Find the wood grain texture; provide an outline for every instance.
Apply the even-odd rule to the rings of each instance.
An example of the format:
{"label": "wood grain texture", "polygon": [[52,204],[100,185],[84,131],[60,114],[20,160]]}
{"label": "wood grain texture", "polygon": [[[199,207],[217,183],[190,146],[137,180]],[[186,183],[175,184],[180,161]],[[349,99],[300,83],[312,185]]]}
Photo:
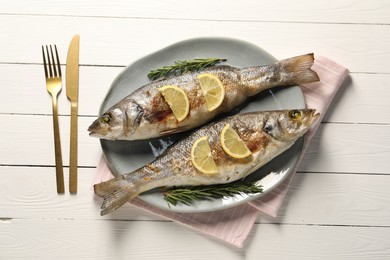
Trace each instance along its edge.
{"label": "wood grain texture", "polygon": [[330,259],[386,259],[389,254],[389,249],[387,240],[390,230],[386,229],[371,227],[355,227],[319,226],[297,226],[261,225],[255,230],[257,231],[253,241],[257,241],[261,237],[261,243],[254,243],[249,246],[256,249],[255,253],[249,255],[255,259],[261,259],[265,256],[270,259],[321,259],[325,260]]}
{"label": "wood grain texture", "polygon": [[[0,113],[5,114],[17,113],[18,114],[52,114],[50,94],[46,91],[43,65],[11,64],[0,64],[0,70],[2,73],[2,83],[0,86],[0,95],[7,98],[0,103]],[[123,69],[123,67],[98,67],[80,66],[79,91],[79,115],[95,116],[98,114],[99,108],[112,83],[115,78]],[[66,95],[66,88],[64,79],[62,92],[59,94],[58,109],[60,115],[70,115],[70,103]],[[25,75],[17,81],[14,80],[21,74]],[[62,66],[62,71],[66,73],[65,66]]]}
{"label": "wood grain texture", "polygon": [[[57,259],[143,259],[198,259],[222,258],[227,259],[292,259],[385,259],[390,253],[388,242],[390,238],[390,230],[376,227],[359,227],[287,225],[264,224],[256,225],[251,235],[252,243],[241,249],[233,250],[225,245],[170,222],[140,222],[118,221],[111,222],[103,221],[85,220],[17,219],[0,223],[2,231],[0,235],[0,258],[12,256],[12,259],[44,259],[55,255]],[[81,238],[75,240],[75,235]],[[179,239],[184,237],[188,239]]]}
{"label": "wood grain texture", "polygon": [[[201,21],[188,20],[180,21],[153,19],[140,20],[136,19],[80,17],[76,18],[64,16],[14,16],[0,15],[0,24],[15,24],[16,28],[9,26],[3,27],[1,31],[6,37],[0,43],[0,63],[42,63],[42,58],[39,49],[42,44],[56,42],[61,57],[65,57],[67,47],[72,36],[76,33],[81,35],[80,48],[80,64],[107,65],[127,65],[139,58],[179,41],[191,38],[202,37],[228,37],[241,39],[252,43],[262,48],[279,59],[286,58],[310,52],[325,56],[338,62],[353,72],[390,73],[390,53],[388,49],[390,42],[390,26],[353,24],[291,23],[269,22]],[[28,41],[20,41],[20,33],[31,39]],[[32,27],[23,26],[30,23],[36,25]],[[23,56],[19,53],[23,49]],[[57,27],[63,28],[58,31]]]}
{"label": "wood grain texture", "polygon": [[87,0],[56,2],[45,0],[28,1],[32,4],[26,5],[24,0],[15,0],[11,2],[1,2],[0,7],[1,13],[6,14],[58,15],[77,16],[118,17],[137,18],[142,19],[153,18],[162,19],[207,20],[264,21],[305,22],[338,23],[383,23],[390,24],[390,19],[387,12],[390,4],[385,0],[378,0],[369,3],[369,8],[364,1],[343,1],[335,0],[321,1],[297,0],[291,5],[285,0],[276,0],[271,3],[267,1],[248,0],[244,3],[232,0],[228,0],[221,2],[217,1],[199,0],[195,3],[189,0],[183,0],[179,2],[155,0],[138,1],[136,0],[94,1],[92,6]]}
{"label": "wood grain texture", "polygon": [[[390,161],[386,159],[390,157],[390,125],[362,124],[323,124],[315,136],[299,169],[301,171],[321,172],[370,173],[390,174],[389,169]],[[54,165],[52,135],[51,116],[29,115],[0,115],[0,120],[7,123],[7,128],[3,128],[0,137],[0,164],[9,165]],[[98,139],[90,137],[86,130],[93,119],[89,117],[79,117],[79,166],[96,166],[100,153],[100,143]],[[61,116],[60,121],[63,159],[64,165],[68,166],[69,136],[69,116]],[[35,152],[38,146],[41,153]]]}
{"label": "wood grain texture", "polygon": [[[390,92],[387,82],[390,82],[390,74],[356,74],[351,74],[346,81],[342,89],[338,94],[332,104],[331,109],[324,121],[328,122],[351,123],[361,123],[390,124],[390,106],[388,105],[390,98]],[[2,71],[2,84],[0,86],[0,95],[6,98],[0,104],[0,113],[5,114],[15,113],[28,114],[51,114],[50,97],[44,87],[44,79],[43,66],[39,65],[15,64],[0,64],[0,71]],[[79,114],[83,116],[97,116],[100,105],[109,89],[116,76],[123,70],[123,67],[98,67],[84,66],[80,68]],[[70,106],[64,91],[59,95],[58,110],[61,115],[70,115]],[[20,74],[26,75],[17,81],[13,80]],[[366,109],[368,105],[371,109]]]}
{"label": "wood grain texture", "polygon": [[[47,166],[54,165],[54,154],[53,133],[51,121],[51,116],[2,115],[1,115],[0,117],[9,120],[9,128],[2,130],[2,135],[0,138],[0,145],[2,148],[0,152],[0,163],[7,165],[38,165]],[[92,119],[90,118],[79,118],[79,126],[78,130],[79,140],[79,166],[96,166],[97,161],[101,154],[100,143],[98,139],[90,138],[86,130]],[[68,167],[69,163],[70,118],[62,116],[59,118],[60,132],[62,145],[63,165]],[[39,153],[35,151],[39,148]]]}
{"label": "wood grain texture", "polygon": [[[340,174],[311,173],[298,173],[294,179],[286,200],[277,218],[273,218],[260,214],[257,223],[273,223],[317,225],[375,226],[390,227],[388,220],[390,216],[390,176],[386,175]],[[161,218],[131,205],[127,205],[108,215],[103,217],[99,215],[102,200],[94,196],[91,186],[92,177],[95,172],[94,168],[79,170],[79,190],[76,196],[66,194],[58,196],[55,191],[55,176],[53,167],[8,167],[2,166],[0,170],[0,175],[3,180],[0,184],[0,201],[2,202],[0,210],[0,218],[15,219],[56,219],[79,220],[99,220],[166,221]],[[69,169],[65,169],[65,178],[67,178]]]}
{"label": "wood grain texture", "polygon": [[314,137],[304,158],[299,168],[300,171],[357,173],[359,172],[381,174],[389,174],[390,162],[387,158],[390,158],[390,142],[389,144],[390,125],[365,125],[343,124],[323,124]]}
{"label": "wood grain texture", "polygon": [[380,124],[390,124],[390,107],[389,103],[390,99],[390,91],[388,83],[390,74],[350,74],[346,80],[342,88],[336,96],[331,105],[323,121],[330,123],[336,122],[341,123],[357,123]]}
{"label": "wood grain texture", "polygon": [[[0,43],[0,200],[0,259],[229,259],[363,259],[388,260],[390,253],[390,135],[390,89],[388,85],[390,74],[390,4],[388,0],[366,1],[334,0],[322,1],[299,0],[295,1],[214,1],[164,0],[92,1],[0,0],[0,32],[2,36]],[[99,216],[101,200],[95,197],[91,188],[91,181],[101,154],[99,141],[88,136],[86,129],[97,114],[101,103],[116,75],[127,65],[144,56],[176,42],[190,38],[211,36],[230,37],[252,42],[280,59],[310,52],[327,57],[348,68],[351,72],[344,89],[336,96],[296,175],[277,218],[260,215],[243,249],[233,248],[180,225],[128,205],[104,217]],[[80,58],[79,177],[79,191],[77,195],[57,195],[55,189],[54,150],[50,98],[45,89],[40,48],[42,44],[57,44],[65,73],[65,58],[70,39],[77,33],[81,34]],[[68,175],[69,127],[69,105],[64,91],[59,100],[60,125],[66,180]]]}

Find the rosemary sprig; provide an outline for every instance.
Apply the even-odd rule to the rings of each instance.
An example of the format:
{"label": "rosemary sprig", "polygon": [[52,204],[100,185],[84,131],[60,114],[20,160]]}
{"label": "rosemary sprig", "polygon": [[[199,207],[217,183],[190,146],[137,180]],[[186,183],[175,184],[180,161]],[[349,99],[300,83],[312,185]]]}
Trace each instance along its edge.
{"label": "rosemary sprig", "polygon": [[178,203],[182,203],[186,205],[189,205],[195,201],[202,200],[209,200],[214,198],[218,198],[229,197],[236,195],[249,194],[261,193],[263,191],[262,187],[255,182],[251,182],[243,183],[237,182],[239,183],[231,183],[218,185],[200,186],[173,189],[163,193],[164,199],[171,205],[177,205]]}
{"label": "rosemary sprig", "polygon": [[187,60],[182,60],[176,61],[174,65],[166,66],[150,71],[148,75],[149,79],[153,80],[170,75],[174,74],[177,75],[185,73],[191,71],[195,71],[203,69],[207,67],[215,65],[221,62],[227,61],[225,60],[227,59],[215,58],[206,58],[202,59],[198,58],[199,59]]}

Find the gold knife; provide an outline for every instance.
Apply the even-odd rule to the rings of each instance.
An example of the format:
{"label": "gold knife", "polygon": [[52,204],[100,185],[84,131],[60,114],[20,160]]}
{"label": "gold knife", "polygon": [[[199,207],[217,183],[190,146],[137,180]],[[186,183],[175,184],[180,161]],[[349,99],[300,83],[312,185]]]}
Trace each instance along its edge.
{"label": "gold knife", "polygon": [[71,105],[71,121],[70,144],[70,151],[69,174],[69,190],[72,194],[77,192],[77,162],[78,156],[77,141],[78,143],[77,133],[78,129],[77,124],[78,109],[79,67],[79,43],[80,39],[79,35],[75,35],[72,39],[70,43],[67,56],[66,67],[66,90],[67,96],[70,101]]}

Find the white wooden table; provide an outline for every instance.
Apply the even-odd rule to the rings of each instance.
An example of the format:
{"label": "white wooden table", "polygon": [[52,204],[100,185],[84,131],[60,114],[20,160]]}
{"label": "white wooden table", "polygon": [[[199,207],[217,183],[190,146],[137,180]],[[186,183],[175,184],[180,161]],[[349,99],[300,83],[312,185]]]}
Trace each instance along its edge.
{"label": "white wooden table", "polygon": [[[48,1],[1,0],[0,5],[0,205],[0,259],[285,259],[390,259],[390,2],[386,0],[364,1],[335,0],[319,1],[250,0],[246,1],[167,0],[153,1]],[[103,217],[99,215],[100,199],[95,198],[90,186],[101,151],[98,140],[88,136],[86,129],[98,112],[99,107],[113,79],[125,66],[150,53],[181,40],[206,36],[220,36],[237,38],[254,43],[280,59],[310,52],[330,58],[348,68],[351,72],[345,89],[338,95],[315,138],[294,180],[278,218],[259,217],[244,247],[237,249],[176,224],[127,205],[112,214]],[[41,44],[57,44],[62,62],[65,63],[68,44],[75,33],[81,34],[80,69],[79,144],[79,192],[75,195],[56,195],[51,102],[45,87],[41,53]],[[59,106],[63,159],[67,181],[69,150],[69,104],[64,90],[60,96]]]}

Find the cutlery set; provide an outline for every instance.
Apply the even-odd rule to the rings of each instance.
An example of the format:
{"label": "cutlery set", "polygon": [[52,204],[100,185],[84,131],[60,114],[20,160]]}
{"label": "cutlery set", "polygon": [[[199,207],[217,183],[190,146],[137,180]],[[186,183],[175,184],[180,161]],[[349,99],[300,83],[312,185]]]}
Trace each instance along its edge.
{"label": "cutlery set", "polygon": [[[69,193],[77,193],[77,160],[78,156],[77,141],[77,132],[78,100],[79,70],[79,35],[75,35],[71,41],[68,51],[66,65],[66,93],[71,105],[71,117],[70,146],[69,179]],[[58,118],[57,103],[58,96],[62,89],[62,80],[61,67],[57,49],[57,48],[54,44],[54,53],[52,46],[42,46],[43,63],[46,81],[46,87],[52,98],[53,120],[55,154],[56,172],[56,177],[57,193],[65,193],[64,183],[63,168],[60,135]]]}

